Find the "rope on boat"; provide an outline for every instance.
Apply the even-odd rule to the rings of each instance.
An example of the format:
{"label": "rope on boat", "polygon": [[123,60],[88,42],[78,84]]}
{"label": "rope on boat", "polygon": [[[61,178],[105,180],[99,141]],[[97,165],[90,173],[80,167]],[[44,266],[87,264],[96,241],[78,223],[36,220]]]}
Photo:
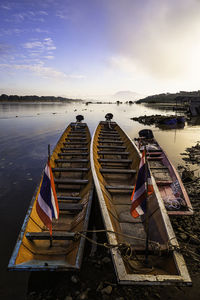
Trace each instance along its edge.
{"label": "rope on boat", "polygon": [[[115,231],[102,229],[103,230],[89,230],[79,231],[75,232],[75,239],[77,238],[78,240],[79,236],[83,236],[85,238],[90,240],[91,242],[96,244],[97,245],[104,246],[108,248],[114,248],[118,247],[119,244],[113,244],[103,243],[99,243],[87,237],[84,233],[111,233],[128,238],[136,240],[145,241],[146,241],[145,239],[136,237],[129,235],[120,233]],[[149,243],[151,244],[152,248],[159,249],[161,248],[159,243],[154,241],[151,241],[150,239]]]}
{"label": "rope on boat", "polygon": [[[112,233],[124,237],[136,240],[145,241],[145,239],[132,236],[109,230],[101,229],[103,230],[89,230],[79,231],[75,232],[75,236],[74,241],[78,241],[82,237],[84,238],[94,245],[104,247],[108,249],[114,249],[114,248],[118,250],[123,260],[127,263],[129,267],[135,271],[139,271],[143,270],[147,273],[153,271],[153,267],[146,266],[143,260],[137,256],[136,250],[134,249],[134,245],[129,243],[119,243],[115,244],[107,243],[101,243],[94,240],[90,238],[85,234],[90,233]],[[171,242],[175,237],[168,241],[164,250],[166,254],[171,253],[169,252],[175,251],[189,257],[192,256],[195,261],[200,262],[200,255],[192,251],[188,248],[188,244],[184,245],[181,247],[178,245],[173,245]],[[162,255],[162,251],[160,243],[150,240],[149,243],[152,252],[160,256]],[[48,253],[49,256],[60,255],[67,255],[70,251],[69,249],[66,251],[61,251],[60,253],[56,252],[52,253]],[[32,251],[26,244],[22,243],[24,247],[34,255],[38,254],[41,255],[47,255],[47,253],[43,253]],[[183,261],[184,264],[184,258]]]}
{"label": "rope on boat", "polygon": [[[137,257],[136,252],[133,245],[129,243],[119,243],[115,244],[107,243],[100,243],[88,237],[85,233],[111,233],[135,240],[145,241],[145,239],[135,237],[110,230],[106,230],[102,229],[103,230],[88,230],[77,232],[75,232],[75,239],[80,239],[78,238],[82,237],[89,241],[89,242],[98,246],[104,247],[108,249],[112,249],[116,248],[120,253],[124,261],[125,261],[129,264],[132,269],[134,265],[130,264],[134,257],[138,262],[142,263],[142,260]],[[151,248],[151,249],[154,253],[158,253],[159,257],[161,254],[161,247],[159,243],[154,241],[149,241]],[[136,269],[136,267],[133,268]]]}

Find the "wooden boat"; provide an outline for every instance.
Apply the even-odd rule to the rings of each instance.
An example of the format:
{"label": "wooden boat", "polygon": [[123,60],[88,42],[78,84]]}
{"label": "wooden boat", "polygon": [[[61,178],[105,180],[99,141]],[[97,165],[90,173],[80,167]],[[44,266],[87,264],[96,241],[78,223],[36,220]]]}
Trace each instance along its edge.
{"label": "wooden boat", "polygon": [[157,122],[157,124],[164,125],[172,125],[181,124],[185,124],[185,118],[182,116],[178,116],[170,117],[171,116],[163,118],[161,120]]}
{"label": "wooden boat", "polygon": [[59,219],[53,222],[52,246],[50,246],[50,237],[49,233],[38,216],[36,210],[36,200],[38,196],[42,180],[36,190],[26,216],[17,242],[8,267],[9,270],[51,271],[64,271],[80,269],[84,248],[85,238],[76,236],[75,232],[87,230],[93,194],[93,184],[89,158],[91,136],[86,123],[77,123],[71,123],[64,132],[60,138],[50,158],[50,163],[53,171],[60,213]]}
{"label": "wooden boat", "polygon": [[136,139],[137,144],[141,151],[144,149],[144,145],[146,145],[148,159],[150,168],[152,173],[154,177],[160,193],[166,208],[169,215],[193,215],[193,209],[187,193],[180,177],[177,171],[173,165],[170,161],[166,154],[155,139],[151,130],[146,129],[139,132],[139,139]]}
{"label": "wooden boat", "polygon": [[[140,217],[135,219],[130,215],[131,201],[131,195],[136,181],[141,155],[139,151],[135,145],[119,126],[114,122],[101,121],[97,127],[92,138],[91,147],[91,167],[104,223],[111,250],[112,257],[119,284],[163,285],[177,284],[184,285],[191,285],[191,280],[182,255],[178,250],[178,244],[160,194],[153,178],[154,193],[148,198],[149,244],[148,256],[149,262],[147,266],[144,262],[144,258],[146,251],[146,236],[144,224],[144,217]],[[156,251],[157,246],[160,250],[160,256]]]}

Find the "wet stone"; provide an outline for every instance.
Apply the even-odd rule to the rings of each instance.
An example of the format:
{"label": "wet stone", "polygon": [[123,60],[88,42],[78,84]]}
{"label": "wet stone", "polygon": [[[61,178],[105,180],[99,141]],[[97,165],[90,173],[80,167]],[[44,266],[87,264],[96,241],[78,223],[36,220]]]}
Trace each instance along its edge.
{"label": "wet stone", "polygon": [[181,233],[180,236],[180,238],[184,241],[186,241],[188,238],[186,234],[185,233]]}
{"label": "wet stone", "polygon": [[79,278],[74,275],[71,276],[71,280],[74,284],[78,283],[79,280],[77,279]]}
{"label": "wet stone", "polygon": [[98,292],[102,290],[103,288],[103,282],[100,282],[96,290],[96,292]]}
{"label": "wet stone", "polygon": [[72,300],[74,299],[70,296],[67,296],[63,299],[66,300]]}
{"label": "wet stone", "polygon": [[102,260],[103,263],[107,264],[111,262],[111,259],[108,257],[104,257]]}
{"label": "wet stone", "polygon": [[112,285],[111,287],[110,285],[106,287],[101,290],[101,293],[109,295],[112,293]]}

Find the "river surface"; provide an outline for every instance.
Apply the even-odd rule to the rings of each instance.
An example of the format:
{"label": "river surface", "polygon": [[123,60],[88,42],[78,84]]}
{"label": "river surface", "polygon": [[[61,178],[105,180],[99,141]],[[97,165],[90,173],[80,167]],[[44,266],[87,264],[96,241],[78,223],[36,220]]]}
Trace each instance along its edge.
{"label": "river surface", "polygon": [[144,115],[160,114],[165,115],[175,113],[168,111],[154,109],[140,105],[132,104],[94,104],[76,103],[75,102],[62,104],[46,103],[0,104],[0,235],[1,239],[0,246],[0,299],[4,300],[17,299],[21,300],[25,298],[29,273],[19,272],[7,272],[7,266],[11,255],[36,186],[39,182],[41,173],[47,158],[47,145],[50,144],[52,150],[63,131],[71,121],[75,121],[75,115],[82,114],[89,127],[92,135],[100,119],[104,120],[105,114],[109,112],[114,115],[114,119],[130,137],[132,139],[138,136],[138,131],[145,128],[151,128],[156,139],[164,149],[175,166],[185,164],[180,153],[184,152],[186,147],[190,147],[200,140],[200,123],[198,119],[193,120],[181,129],[174,129],[162,130],[153,126],[145,126],[136,122],[129,118]]}

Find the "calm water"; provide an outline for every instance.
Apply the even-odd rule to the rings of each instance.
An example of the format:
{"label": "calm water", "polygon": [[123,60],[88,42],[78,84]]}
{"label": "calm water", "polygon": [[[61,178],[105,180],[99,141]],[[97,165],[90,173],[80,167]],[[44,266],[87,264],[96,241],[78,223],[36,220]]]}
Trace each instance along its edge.
{"label": "calm water", "polygon": [[107,112],[113,113],[114,119],[126,132],[132,138],[137,137],[138,131],[144,128],[151,128],[156,138],[160,144],[166,151],[174,165],[183,164],[180,153],[184,152],[185,148],[194,145],[200,138],[200,123],[198,119],[192,121],[194,125],[190,124],[186,124],[184,129],[161,130],[152,126],[144,126],[129,119],[132,117],[143,115],[162,114],[164,115],[173,113],[168,111],[151,109],[140,105],[92,104],[87,106],[83,103],[55,104],[0,104],[0,234],[1,238],[0,257],[0,299],[23,299],[26,292],[26,286],[28,278],[28,274],[15,272],[7,272],[6,269],[29,204],[36,186],[40,179],[41,172],[44,166],[47,156],[47,146],[50,142],[52,148],[53,148],[61,134],[70,122],[75,120],[76,114],[82,114],[87,122],[92,134],[99,121],[102,120]]}

